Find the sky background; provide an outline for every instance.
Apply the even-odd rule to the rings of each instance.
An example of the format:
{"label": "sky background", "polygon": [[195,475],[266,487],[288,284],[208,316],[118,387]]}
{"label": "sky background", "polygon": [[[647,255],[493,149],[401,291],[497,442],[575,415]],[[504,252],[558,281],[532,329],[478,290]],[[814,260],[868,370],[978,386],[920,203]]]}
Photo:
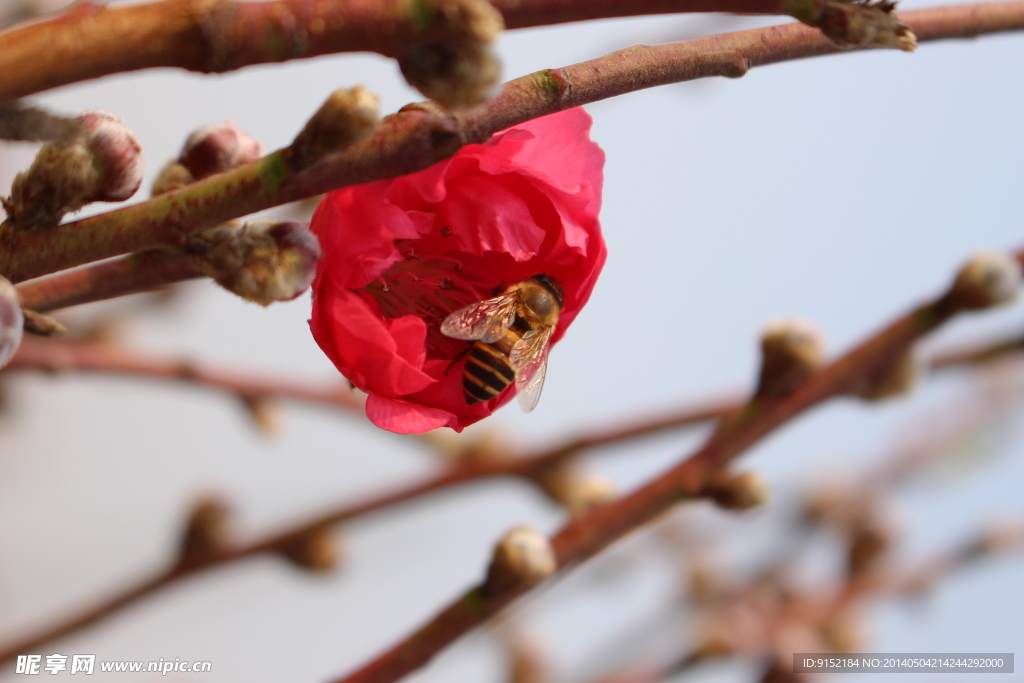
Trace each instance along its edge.
{"label": "sky background", "polygon": [[[1024,97],[1019,80],[1024,37],[1012,35],[924,45],[913,55],[889,51],[833,56],[754,69],[741,80],[712,79],[650,90],[591,105],[594,138],[607,152],[603,221],[609,260],[588,307],[552,353],[544,399],[528,417],[511,405],[482,425],[536,444],[750,385],[757,370],[757,333],[770,318],[795,315],[813,320],[837,353],[948,283],[959,264],[977,250],[1024,245]],[[3,382],[9,405],[0,422],[0,638],[10,640],[170,562],[185,509],[201,492],[218,491],[234,502],[242,535],[252,537],[347,500],[414,480],[436,464],[423,448],[326,409],[286,405],[287,429],[274,439],[259,435],[232,398],[183,386],[93,377],[20,375]],[[255,558],[190,578],[38,653],[95,653],[100,660],[210,660],[214,673],[175,679],[233,682],[323,681],[346,672],[387,647],[481,577],[495,538],[524,522],[550,533],[565,520],[534,491],[516,482],[495,480],[363,519],[344,530],[348,559],[343,569],[326,576],[305,576],[273,558]],[[380,96],[384,113],[417,99],[389,59],[359,55],[322,58],[207,77],[164,69],[118,76],[45,93],[34,100],[64,113],[104,107],[125,119],[146,146],[147,185],[193,129],[228,118],[272,149],[286,145],[332,89],[364,83]],[[775,496],[767,509],[736,519],[696,506],[682,516],[720,543],[723,558],[742,564],[771,551],[789,500],[811,481],[860,470],[885,456],[890,445],[943,425],[963,382],[938,378],[908,400],[876,405],[836,400],[753,448],[741,464],[764,474]],[[168,306],[147,308],[148,300],[74,310],[62,318],[73,323],[128,309],[124,343],[227,367],[321,379],[337,375],[308,332],[309,297],[265,309],[240,301],[209,283],[193,283]],[[615,643],[675,638],[676,626],[659,621],[680,580],[670,563],[653,558],[643,539],[631,539],[516,612],[544,640],[565,680],[581,680],[615,661]],[[1023,652],[1022,557],[995,559],[948,580],[924,604],[887,604],[871,611],[872,652]],[[900,557],[911,561],[956,542],[993,518],[1023,514],[1024,459],[1011,427],[999,447],[899,494]],[[599,56],[615,49],[776,22],[709,16],[640,18],[510,32],[499,43],[506,79]],[[596,454],[589,464],[628,491],[698,446],[700,431],[669,435]],[[478,631],[408,681],[485,683],[502,681],[500,648]],[[1021,306],[961,319],[929,346],[1020,329]],[[679,680],[753,681],[753,668],[738,664],[705,668]],[[4,187],[33,157],[28,145],[5,145],[0,180]],[[0,681],[22,680],[5,668]]]}

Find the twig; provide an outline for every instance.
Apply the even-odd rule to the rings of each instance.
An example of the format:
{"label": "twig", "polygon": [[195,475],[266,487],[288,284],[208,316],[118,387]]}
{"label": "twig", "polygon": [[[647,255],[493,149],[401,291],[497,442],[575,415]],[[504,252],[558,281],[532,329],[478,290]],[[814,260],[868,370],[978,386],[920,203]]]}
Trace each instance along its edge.
{"label": "twig", "polygon": [[[257,161],[144,202],[47,230],[15,233],[11,224],[0,230],[0,240],[7,248],[0,252],[0,269],[13,283],[101,259],[153,247],[178,245],[187,233],[278,205],[354,184],[415,172],[451,155],[464,144],[482,142],[501,129],[551,113],[649,87],[713,76],[740,77],[754,66],[834,53],[842,50],[815,30],[796,23],[656,46],[636,46],[569,67],[544,71],[508,82],[500,94],[481,107],[466,114],[439,114],[432,108],[416,104],[386,118],[374,135],[313,167],[296,170],[291,167],[288,147]],[[931,8],[901,14],[921,41],[977,36],[981,34],[1024,29],[1024,1]]]}
{"label": "twig", "polygon": [[244,399],[285,398],[301,402],[342,408],[348,411],[361,411],[362,403],[343,382],[333,382],[328,386],[318,387],[294,380],[255,377],[250,373],[224,371],[202,367],[185,360],[177,360],[131,352],[96,343],[55,339],[26,338],[5,370],[32,370],[92,372],[171,380],[224,391]]}
{"label": "twig", "polygon": [[[689,405],[654,419],[625,419],[622,425],[568,440],[564,444],[532,454],[516,456],[500,450],[488,458],[466,457],[443,471],[424,480],[316,515],[277,533],[207,556],[200,562],[175,566],[142,582],[120,595],[111,598],[68,620],[0,650],[0,663],[32,650],[56,638],[91,624],[185,576],[262,553],[275,552],[314,530],[349,521],[382,509],[389,508],[457,486],[490,478],[510,476],[531,480],[539,472],[566,460],[582,451],[657,434],[667,430],[700,424],[734,413],[743,406],[743,401],[728,397]],[[26,340],[10,366],[22,369],[83,369],[95,372],[121,372],[133,374],[140,368],[143,376],[202,383],[211,378],[209,386],[242,395],[289,398],[316,403],[323,402],[333,405],[336,400],[354,400],[348,392],[323,391],[269,380],[254,380],[247,374],[196,372],[181,374],[181,362],[153,359],[138,359],[121,351],[106,350],[93,344],[55,340]],[[986,362],[994,357],[993,349],[1015,349],[1022,345],[999,342],[992,346],[979,345],[936,356],[931,365],[938,370]],[[62,354],[72,362],[60,363]]]}
{"label": "twig", "polygon": [[[694,454],[647,484],[613,503],[596,508],[565,526],[551,538],[551,544],[562,572],[588,559],[615,541],[683,501],[699,497],[707,481],[731,460],[774,430],[825,400],[846,394],[865,378],[872,376],[907,352],[914,343],[953,317],[960,310],[950,293],[914,309],[807,379],[790,394],[772,400],[753,400],[733,419],[727,422]],[[482,584],[469,590],[422,627],[389,650],[346,677],[338,679],[338,683],[386,683],[397,680],[422,666],[450,644],[503,609],[525,592],[520,588],[493,590]]]}
{"label": "twig", "polygon": [[[159,67],[174,67],[205,73],[225,72],[251,65],[315,57],[333,53],[370,51],[399,58],[412,45],[446,38],[448,31],[436,8],[427,3],[413,3],[402,0],[353,0],[325,3],[318,0],[282,0],[260,3],[234,2],[227,0],[169,0],[140,6],[113,8],[83,2],[61,16],[0,34],[0,70],[7,75],[0,85],[0,101],[12,100],[51,88],[120,72]],[[522,28],[591,19],[682,12],[729,12],[749,14],[788,15],[790,11],[782,0],[651,0],[641,3],[630,0],[496,0],[493,4],[502,14],[508,28]]]}
{"label": "twig", "polygon": [[148,250],[87,265],[83,267],[20,283],[16,288],[23,308],[28,308],[38,312],[46,312],[68,307],[152,290],[164,286],[204,276],[191,257],[187,255],[163,250]]}

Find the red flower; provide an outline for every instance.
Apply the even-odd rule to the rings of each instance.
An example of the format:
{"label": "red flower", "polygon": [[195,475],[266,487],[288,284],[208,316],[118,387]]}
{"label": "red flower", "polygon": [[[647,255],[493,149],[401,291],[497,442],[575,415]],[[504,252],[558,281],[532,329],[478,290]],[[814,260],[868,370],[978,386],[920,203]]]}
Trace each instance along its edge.
{"label": "red flower", "polygon": [[469,343],[443,336],[438,326],[448,314],[463,306],[495,296],[508,286],[544,272],[564,288],[564,303],[552,341],[556,344],[587,301],[607,255],[598,220],[605,153],[589,138],[590,116],[578,108],[538,119],[496,134],[486,144],[465,146],[453,157],[412,175],[345,188],[327,195],[313,216],[311,228],[318,236],[324,253],[313,286],[312,334],[320,347],[354,385],[368,394],[366,414],[377,426],[400,433],[420,433],[445,425],[457,431],[485,417],[512,398],[514,385],[493,399],[468,406],[463,393],[463,361],[448,369]]}

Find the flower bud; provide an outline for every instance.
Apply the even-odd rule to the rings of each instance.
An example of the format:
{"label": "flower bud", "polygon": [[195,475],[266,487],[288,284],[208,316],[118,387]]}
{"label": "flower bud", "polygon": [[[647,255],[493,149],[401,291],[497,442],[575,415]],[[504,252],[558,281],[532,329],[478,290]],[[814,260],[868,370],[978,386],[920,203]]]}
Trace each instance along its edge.
{"label": "flower bud", "polygon": [[291,147],[294,165],[300,168],[316,161],[325,156],[341,151],[371,133],[378,124],[379,116],[379,98],[361,85],[348,89],[340,89],[331,94],[296,137]]}
{"label": "flower bud", "polygon": [[296,298],[308,288],[315,275],[315,269],[321,253],[317,238],[302,223],[269,219],[255,219],[240,226],[221,226],[195,233],[186,239],[186,250],[192,253],[202,271],[225,288],[243,298],[265,306],[276,301],[286,301]]}
{"label": "flower bud", "polygon": [[327,527],[318,527],[290,541],[280,550],[280,554],[295,566],[304,569],[314,572],[325,572],[332,571],[340,565],[342,552],[336,533]]}
{"label": "flower bud", "polygon": [[500,12],[486,0],[444,0],[441,5],[439,18],[444,22],[448,30],[453,34],[476,42],[488,44],[494,41],[504,28],[504,20]]}
{"label": "flower bud", "polygon": [[[889,0],[870,1],[834,0],[825,0],[821,3],[820,10],[815,9],[816,19],[807,23],[816,26],[830,39],[838,45],[854,47],[866,47],[870,46],[896,49],[910,52],[915,50],[917,46],[916,38],[910,27],[899,20],[893,12],[896,3]],[[791,2],[792,5],[804,5],[799,2]],[[810,7],[817,3],[805,3]]]}
{"label": "flower bud", "polygon": [[70,140],[49,142],[43,145],[29,170],[17,175],[12,185],[11,196],[4,206],[18,230],[55,227],[66,213],[76,211],[87,204],[99,201],[114,202],[129,199],[140,186],[143,172],[142,146],[122,120],[108,113],[99,111],[85,114],[77,118],[82,125],[82,134]]}
{"label": "flower bud", "polygon": [[911,349],[903,353],[871,375],[864,378],[851,390],[852,394],[864,400],[871,401],[878,401],[910,393],[916,387],[921,371],[921,364],[915,349]]}
{"label": "flower bud", "polygon": [[22,312],[24,319],[24,331],[34,335],[47,337],[62,335],[67,331],[65,327],[52,317],[39,313],[30,309],[24,308]]}
{"label": "flower bud", "polygon": [[242,396],[242,401],[254,424],[261,433],[267,436],[273,436],[280,433],[283,429],[283,421],[281,413],[276,402],[264,396]]}
{"label": "flower bud", "polygon": [[208,125],[192,133],[186,142],[178,161],[198,180],[223,172],[260,158],[264,153],[264,146],[238,129],[232,119],[222,123]]}
{"label": "flower bud", "polygon": [[187,525],[181,541],[179,556],[182,563],[199,559],[227,547],[231,538],[231,509],[226,501],[218,497],[206,497],[196,502],[190,512]]}
{"label": "flower bud", "polygon": [[1022,275],[1020,263],[1011,255],[999,252],[984,251],[975,255],[959,271],[949,292],[949,296],[958,307],[964,310],[980,310],[1010,302],[1016,298]]}
{"label": "flower bud", "polygon": [[17,289],[5,278],[0,275],[0,367],[6,366],[20,345],[23,334],[24,320]]}
{"label": "flower bud", "polygon": [[565,508],[574,517],[580,517],[593,507],[609,503],[617,497],[618,492],[613,482],[603,476],[580,472],[572,463],[562,463],[554,467],[545,468],[536,478],[537,483],[552,500]]}
{"label": "flower bud", "polygon": [[778,397],[792,391],[824,362],[824,340],[820,331],[812,324],[802,319],[775,319],[765,327],[761,336],[762,362],[756,395],[760,398]]}
{"label": "flower bud", "polygon": [[178,189],[194,182],[196,179],[187,168],[177,161],[171,161],[166,164],[153,182],[151,192],[152,196],[157,196]]}
{"label": "flower bud", "polygon": [[483,102],[492,93],[499,81],[501,71],[500,62],[487,45],[471,40],[454,39],[418,45],[412,48],[399,58],[398,62],[403,75],[409,84],[429,98],[450,109],[470,108]]}
{"label": "flower bud", "polygon": [[890,549],[893,541],[893,532],[888,526],[878,520],[866,520],[862,519],[855,525],[851,531],[847,555],[847,569],[850,576],[861,576],[874,570]]}
{"label": "flower bud", "polygon": [[557,561],[549,541],[546,537],[530,527],[522,526],[513,529],[504,535],[496,545],[488,571],[485,587],[486,593],[495,594],[510,590],[525,590],[540,583],[554,574],[557,569]]}
{"label": "flower bud", "polygon": [[828,614],[819,627],[819,635],[832,652],[847,653],[862,651],[869,641],[867,626],[863,615],[850,607],[837,612]]}
{"label": "flower bud", "polygon": [[997,554],[1024,547],[1024,525],[1018,520],[1005,520],[992,523],[982,532],[977,543],[980,554]]}
{"label": "flower bud", "polygon": [[769,494],[767,486],[763,478],[757,472],[747,472],[741,474],[719,473],[706,487],[706,494],[720,507],[727,510],[742,511],[763,505],[769,500]]}

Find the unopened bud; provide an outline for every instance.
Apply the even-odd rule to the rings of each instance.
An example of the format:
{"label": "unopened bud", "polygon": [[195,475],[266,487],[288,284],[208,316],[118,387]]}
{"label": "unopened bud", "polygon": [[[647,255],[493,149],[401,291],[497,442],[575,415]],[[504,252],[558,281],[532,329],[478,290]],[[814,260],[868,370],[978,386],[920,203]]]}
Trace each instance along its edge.
{"label": "unopened bud", "polygon": [[327,527],[319,527],[303,534],[297,538],[290,541],[281,549],[280,554],[297,567],[314,572],[327,572],[336,569],[340,564],[342,557],[342,552],[338,539],[337,534]]}
{"label": "unopened bud", "polygon": [[1013,301],[1017,296],[1022,276],[1020,263],[1011,255],[999,252],[979,252],[967,262],[957,274],[949,294],[954,303],[960,308],[966,310],[981,310]]}
{"label": "unopened bud", "polygon": [[444,22],[447,31],[456,36],[485,44],[493,42],[504,28],[504,20],[500,12],[486,0],[443,0],[440,6],[437,19]]}
{"label": "unopened bud", "polygon": [[263,396],[243,396],[242,401],[253,422],[262,434],[270,437],[280,433],[283,429],[283,420],[278,406],[274,401]]}
{"label": "unopened bud", "polygon": [[508,662],[508,683],[550,683],[553,679],[551,674],[550,655],[544,643],[533,637],[518,634],[506,639],[506,647]]}
{"label": "unopened bud", "polygon": [[179,158],[180,164],[189,171],[195,179],[202,179],[231,169],[260,158],[264,152],[264,145],[238,129],[233,120],[209,125],[194,132],[187,140]]}
{"label": "unopened bud", "polygon": [[429,98],[450,109],[465,109],[481,104],[493,91],[498,83],[501,71],[500,62],[487,45],[472,40],[454,39],[423,44],[413,47],[398,59],[399,66],[407,82]]}
{"label": "unopened bud", "polygon": [[151,195],[156,196],[175,190],[179,189],[193,183],[196,179],[187,168],[177,161],[171,161],[165,165],[153,182],[151,190]]}
{"label": "unopened bud", "polygon": [[821,624],[819,628],[819,633],[823,641],[832,651],[840,653],[848,653],[862,651],[868,641],[868,632],[866,623],[862,614],[852,609],[845,609],[835,613],[829,614]]}
{"label": "unopened bud", "polygon": [[921,373],[921,363],[915,349],[913,348],[908,351],[899,355],[895,359],[861,381],[851,390],[852,394],[864,400],[871,401],[878,401],[910,393],[916,386]]}
{"label": "unopened bud", "polygon": [[303,129],[296,137],[291,147],[294,164],[300,168],[328,155],[339,152],[370,134],[379,122],[379,98],[361,85],[352,88],[336,90],[309,120]]}
{"label": "unopened bud", "polygon": [[43,145],[29,170],[17,175],[12,185],[11,198],[4,203],[17,230],[55,227],[66,213],[76,211],[89,203],[122,201],[131,197],[142,183],[143,158],[141,145],[122,120],[107,112],[91,112],[78,117],[83,132],[71,140],[49,142]]}
{"label": "unopened bud", "polygon": [[52,336],[58,336],[64,334],[66,330],[65,326],[53,318],[26,308],[21,310],[24,318],[24,331],[34,335],[47,337]]}
{"label": "unopened bud", "polygon": [[1007,520],[990,524],[982,533],[978,542],[979,551],[983,554],[996,554],[1024,547],[1024,525],[1019,521]]}
{"label": "unopened bud", "polygon": [[302,223],[269,219],[255,219],[239,227],[221,226],[191,234],[186,241],[186,250],[193,255],[202,271],[225,288],[243,298],[265,306],[276,301],[292,300],[302,294],[312,282],[321,252],[316,236]]}
{"label": "unopened bud", "polygon": [[227,547],[231,539],[231,510],[227,502],[218,497],[207,497],[198,501],[191,509],[187,525],[181,541],[179,558],[184,562],[200,558]]}
{"label": "unopened bud", "polygon": [[581,516],[594,507],[612,502],[619,494],[613,482],[605,477],[596,474],[582,473],[571,463],[561,463],[556,466],[547,468],[536,476],[536,482],[553,501],[564,507],[574,517]]}
{"label": "unopened bud", "polygon": [[806,321],[799,319],[779,319],[771,322],[764,329],[761,336],[762,364],[756,395],[761,398],[777,397],[789,393],[824,363],[824,339],[817,327]]}
{"label": "unopened bud", "polygon": [[[816,19],[810,23],[819,28],[830,39],[838,45],[853,47],[878,47],[896,49],[909,52],[915,50],[917,46],[916,38],[912,30],[893,13],[896,3],[889,0],[879,0],[875,2],[868,0],[857,1],[851,0],[824,0]],[[814,4],[800,2],[792,4]]]}
{"label": "unopened bud", "polygon": [[20,345],[23,335],[24,319],[17,290],[6,278],[0,276],[0,367],[4,366],[9,362]]}
{"label": "unopened bud", "polygon": [[507,590],[523,590],[533,587],[553,575],[557,568],[557,561],[553,550],[548,539],[537,531],[527,526],[521,526],[513,529],[504,535],[496,545],[488,571],[485,587],[485,591],[492,594],[502,593]]}
{"label": "unopened bud", "polygon": [[707,495],[720,507],[727,510],[742,511],[763,505],[769,500],[769,494],[767,486],[761,475],[755,472],[748,472],[740,474],[720,473],[708,484],[706,489]]}
{"label": "unopened bud", "polygon": [[892,531],[883,524],[866,522],[857,525],[852,531],[847,556],[847,565],[848,573],[852,576],[860,576],[868,573],[875,569],[891,547],[893,539]]}

